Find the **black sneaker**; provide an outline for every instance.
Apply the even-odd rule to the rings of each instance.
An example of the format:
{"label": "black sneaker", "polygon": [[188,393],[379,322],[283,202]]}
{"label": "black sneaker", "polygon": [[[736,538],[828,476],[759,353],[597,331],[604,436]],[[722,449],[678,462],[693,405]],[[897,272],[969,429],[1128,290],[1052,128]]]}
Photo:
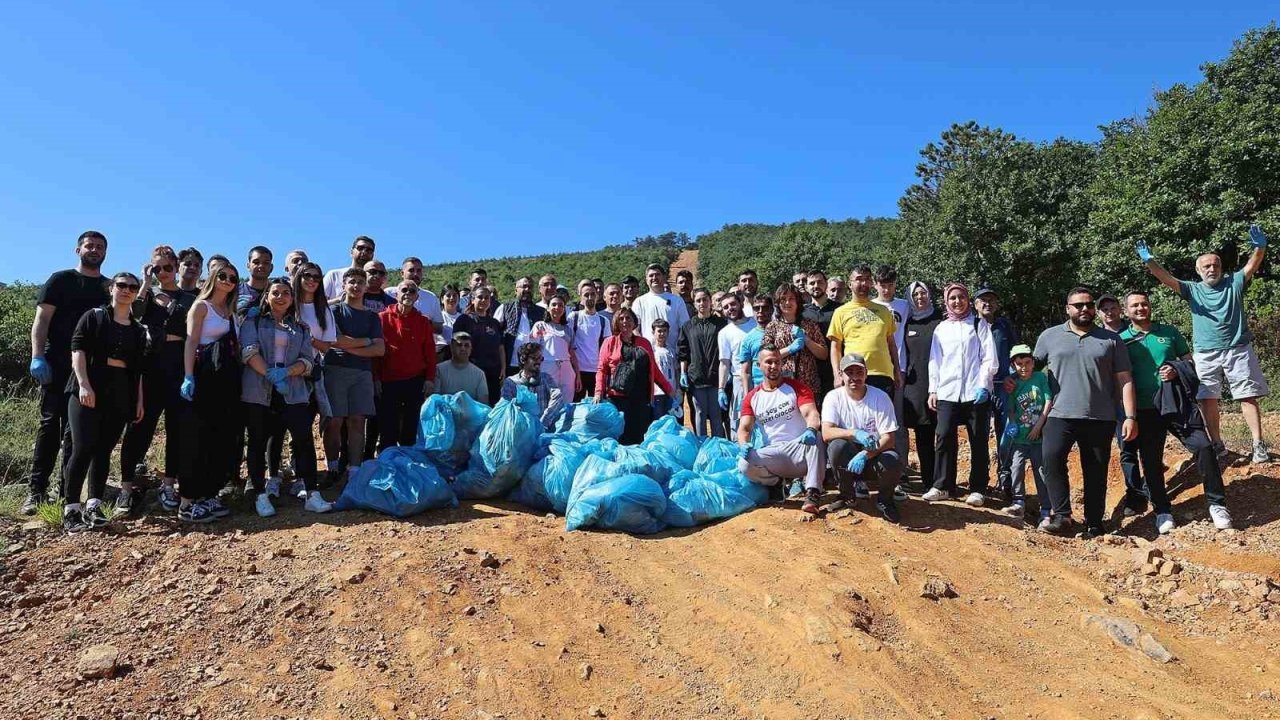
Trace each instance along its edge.
{"label": "black sneaker", "polygon": [[136,504],[136,491],[126,490],[122,489],[117,496],[114,504],[116,513],[123,515],[128,515],[134,512]]}
{"label": "black sneaker", "polygon": [[38,492],[30,492],[21,507],[21,514],[25,516],[34,516],[38,510],[39,506],[48,502],[48,498],[47,494]]}
{"label": "black sneaker", "polygon": [[231,514],[231,510],[219,499],[216,497],[201,502],[213,518],[222,518]]}
{"label": "black sneaker", "polygon": [[1100,537],[1107,534],[1105,527],[1098,525],[1086,526],[1080,536],[1081,538],[1086,540]]}
{"label": "black sneaker", "polygon": [[901,519],[895,502],[892,501],[878,500],[876,505],[882,516],[887,521],[894,524],[899,524]]}
{"label": "black sneaker", "polygon": [[819,501],[821,498],[821,491],[816,488],[811,488],[806,491],[805,499],[801,507],[802,511],[809,514],[817,514],[819,510]]}
{"label": "black sneaker", "polygon": [[89,528],[95,529],[104,527],[109,523],[109,519],[106,515],[100,503],[85,509],[82,513],[82,519],[84,524]]}
{"label": "black sneaker", "polygon": [[1054,534],[1062,534],[1070,531],[1074,524],[1071,516],[1055,515],[1046,520],[1041,523],[1040,527],[1044,532]]}
{"label": "black sneaker", "polygon": [[180,522],[189,523],[206,523],[211,522],[215,519],[206,506],[200,502],[192,502],[189,506],[178,508],[178,518]]}
{"label": "black sneaker", "polygon": [[64,531],[70,534],[78,533],[87,530],[89,527],[83,518],[83,512],[76,510],[68,512],[64,509],[62,521],[62,527]]}

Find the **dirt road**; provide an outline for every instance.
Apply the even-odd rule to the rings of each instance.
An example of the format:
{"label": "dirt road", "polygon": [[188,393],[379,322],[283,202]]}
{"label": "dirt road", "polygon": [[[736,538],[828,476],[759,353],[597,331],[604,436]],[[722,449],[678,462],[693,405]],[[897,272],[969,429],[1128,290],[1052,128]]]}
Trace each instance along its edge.
{"label": "dirt road", "polygon": [[[712,526],[642,538],[591,532],[565,534],[562,521],[503,504],[473,504],[400,522],[361,512],[307,517],[293,505],[267,521],[242,512],[225,527],[188,532],[156,517],[126,525],[122,534],[67,537],[3,526],[10,545],[0,577],[0,676],[9,690],[0,700],[0,717],[569,718],[1280,718],[1280,489],[1275,468],[1230,467],[1228,492],[1242,531],[1214,533],[1198,487],[1181,489],[1175,500],[1180,529],[1157,540],[1149,516],[1130,521],[1118,536],[1092,541],[1045,537],[992,510],[907,501],[902,528],[871,518],[869,501],[852,514],[804,523],[794,506],[764,508]],[[1135,624],[1177,658],[1163,663],[1083,622],[1088,613]],[[87,647],[107,642],[120,652],[115,679],[80,680],[76,665]],[[956,597],[920,597],[930,576],[951,584]],[[1143,565],[1154,548],[1164,558]]]}

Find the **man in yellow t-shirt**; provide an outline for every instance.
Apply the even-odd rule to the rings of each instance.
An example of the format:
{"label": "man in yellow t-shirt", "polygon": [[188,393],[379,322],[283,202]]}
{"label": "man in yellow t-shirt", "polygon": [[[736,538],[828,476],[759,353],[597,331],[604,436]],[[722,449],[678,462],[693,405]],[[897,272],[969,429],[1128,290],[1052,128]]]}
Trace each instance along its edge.
{"label": "man in yellow t-shirt", "polygon": [[892,397],[900,383],[900,372],[895,338],[896,324],[891,310],[885,306],[874,302],[871,298],[873,279],[871,268],[863,263],[854,267],[850,274],[849,285],[851,292],[851,299],[835,311],[828,330],[828,337],[831,343],[830,357],[836,387],[843,384],[843,375],[837,368],[838,360],[851,352],[865,357],[868,375],[867,384],[882,390]]}

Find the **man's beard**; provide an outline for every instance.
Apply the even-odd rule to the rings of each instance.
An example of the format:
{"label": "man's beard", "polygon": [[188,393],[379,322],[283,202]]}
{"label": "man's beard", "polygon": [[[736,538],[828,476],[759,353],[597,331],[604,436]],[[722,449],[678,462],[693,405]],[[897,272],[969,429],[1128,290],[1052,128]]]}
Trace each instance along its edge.
{"label": "man's beard", "polygon": [[1085,329],[1093,326],[1095,321],[1091,318],[1087,320],[1083,319],[1083,317],[1074,317],[1070,319],[1073,326],[1081,329]]}
{"label": "man's beard", "polygon": [[83,265],[89,268],[97,269],[102,265],[105,260],[105,256],[98,256],[90,254],[85,254],[80,257],[80,260]]}

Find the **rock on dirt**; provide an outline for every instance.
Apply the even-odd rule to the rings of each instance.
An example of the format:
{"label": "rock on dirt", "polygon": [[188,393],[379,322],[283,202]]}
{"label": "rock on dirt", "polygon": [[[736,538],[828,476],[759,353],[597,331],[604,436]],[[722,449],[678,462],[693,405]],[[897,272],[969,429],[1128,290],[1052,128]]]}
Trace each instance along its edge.
{"label": "rock on dirt", "polygon": [[116,672],[120,655],[119,651],[115,646],[108,644],[99,644],[87,648],[81,655],[78,661],[77,670],[80,676],[86,679],[96,679],[113,677]]}
{"label": "rock on dirt", "polygon": [[953,585],[949,580],[939,576],[931,575],[921,585],[920,597],[935,601],[938,601],[945,598],[957,598],[958,594]]}
{"label": "rock on dirt", "polygon": [[1139,651],[1158,662],[1167,664],[1177,658],[1151,635],[1144,632],[1135,622],[1125,619],[1086,613],[1082,617],[1082,625],[1087,628],[1094,628],[1107,635],[1117,645]]}

